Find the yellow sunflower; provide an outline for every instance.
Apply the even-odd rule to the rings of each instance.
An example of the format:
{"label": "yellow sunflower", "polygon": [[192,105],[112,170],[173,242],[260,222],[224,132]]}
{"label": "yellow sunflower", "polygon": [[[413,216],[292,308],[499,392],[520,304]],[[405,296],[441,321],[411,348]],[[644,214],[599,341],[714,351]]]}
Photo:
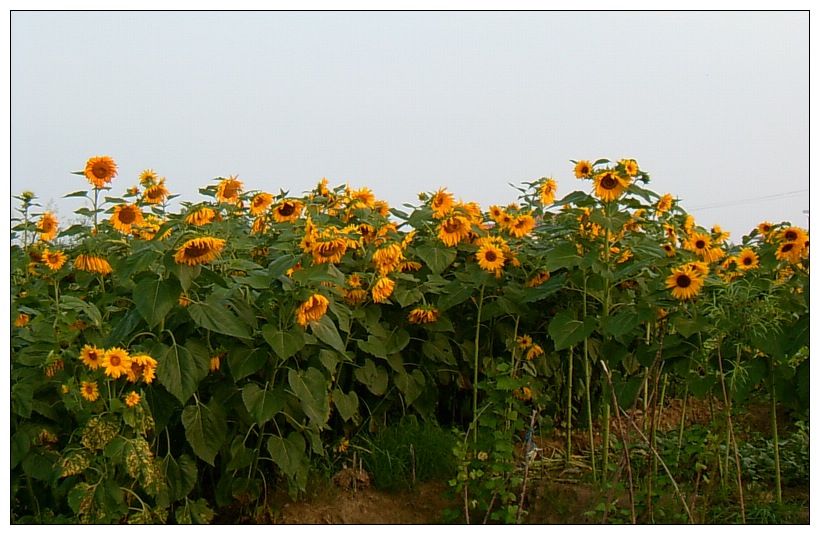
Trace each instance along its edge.
{"label": "yellow sunflower", "polygon": [[372,297],[374,302],[379,303],[386,302],[392,294],[395,287],[395,282],[387,277],[382,275],[375,283],[371,291]]}
{"label": "yellow sunflower", "polygon": [[489,208],[489,215],[490,219],[491,219],[497,223],[500,223],[504,215],[504,209],[496,205],[491,205]]}
{"label": "yellow sunflower", "polygon": [[105,259],[91,255],[81,254],[74,260],[74,267],[79,270],[94,273],[98,273],[104,275],[111,273],[112,269],[110,265]]}
{"label": "yellow sunflower", "polygon": [[137,392],[131,391],[125,398],[125,402],[128,407],[134,407],[139,404],[141,397]]}
{"label": "yellow sunflower", "polygon": [[104,188],[117,174],[117,167],[115,161],[111,158],[107,156],[91,157],[87,162],[84,173],[89,182],[97,188]]}
{"label": "yellow sunflower", "polygon": [[549,280],[551,275],[549,271],[540,271],[532,277],[526,281],[525,286],[530,288],[534,287],[539,286]]}
{"label": "yellow sunflower", "polygon": [[324,296],[317,293],[308,298],[308,300],[301,304],[298,308],[296,312],[297,323],[305,327],[310,321],[317,321],[321,319],[327,311],[329,300]]}
{"label": "yellow sunflower", "polygon": [[209,367],[209,371],[212,372],[218,371],[220,369],[221,361],[222,354],[218,354],[210,357]]}
{"label": "yellow sunflower", "polygon": [[607,170],[594,176],[594,191],[596,196],[605,202],[609,202],[615,200],[620,197],[628,186],[630,185],[631,179],[622,177],[616,172],[611,170]]}
{"label": "yellow sunflower", "polygon": [[574,173],[576,178],[588,178],[592,176],[593,170],[593,166],[588,160],[582,160],[577,162],[574,168]]}
{"label": "yellow sunflower", "polygon": [[217,189],[216,198],[221,202],[232,204],[236,204],[239,202],[240,198],[239,198],[243,188],[242,182],[238,180],[236,176],[230,176],[229,178],[221,180]]}
{"label": "yellow sunflower", "polygon": [[538,191],[541,203],[545,206],[549,206],[554,203],[557,190],[557,182],[552,178],[544,178],[539,187]]}
{"label": "yellow sunflower", "polygon": [[458,215],[453,215],[443,220],[438,228],[438,237],[447,246],[452,247],[469,237],[471,228],[469,222],[465,217]]}
{"label": "yellow sunflower", "polygon": [[773,224],[767,221],[758,224],[757,229],[758,234],[762,235],[765,239],[773,229]]}
{"label": "yellow sunflower", "polygon": [[533,342],[531,336],[527,334],[517,337],[516,341],[519,347],[522,351],[526,350],[532,346]]}
{"label": "yellow sunflower", "polygon": [[114,227],[116,229],[124,234],[130,234],[132,230],[132,226],[142,226],[144,223],[144,218],[142,212],[136,205],[123,204],[116,207],[114,213],[110,219],[110,221]]}
{"label": "yellow sunflower", "polygon": [[544,350],[541,346],[537,344],[533,344],[527,351],[526,356],[526,360],[532,360],[536,358],[545,354]]}
{"label": "yellow sunflower", "polygon": [[225,240],[211,237],[200,237],[191,239],[186,242],[178,249],[174,256],[176,264],[185,264],[192,266],[209,262],[218,257],[225,244]]}
{"label": "yellow sunflower", "polygon": [[151,169],[145,169],[139,176],[139,182],[143,187],[148,188],[156,184],[158,180],[158,174]]}
{"label": "yellow sunflower", "polygon": [[404,257],[401,246],[396,243],[390,243],[377,249],[373,254],[372,259],[381,275],[385,275],[390,272],[396,270],[400,264],[404,261]]}
{"label": "yellow sunflower", "polygon": [[513,392],[513,396],[517,399],[524,401],[529,401],[532,397],[532,390],[528,387],[524,386],[517,389]]}
{"label": "yellow sunflower", "polygon": [[736,264],[739,270],[747,270],[757,268],[759,265],[759,258],[757,254],[750,248],[743,248],[736,258]]}
{"label": "yellow sunflower", "polygon": [[37,223],[37,227],[40,232],[40,240],[47,241],[53,240],[56,236],[59,225],[58,221],[52,212],[45,212]]}
{"label": "yellow sunflower", "polygon": [[345,238],[336,234],[335,229],[329,228],[316,236],[311,245],[310,250],[314,264],[331,263],[337,263],[341,261],[348,248],[348,240]]}
{"label": "yellow sunflower", "polygon": [[511,234],[516,237],[521,238],[530,234],[534,228],[536,223],[534,217],[529,214],[523,214],[515,217],[507,228],[510,233]]}
{"label": "yellow sunflower", "polygon": [[656,205],[655,209],[656,213],[663,213],[668,211],[672,208],[674,200],[671,195],[668,193],[662,196]]}
{"label": "yellow sunflower", "polygon": [[284,222],[295,222],[300,216],[303,209],[303,202],[297,200],[282,199],[273,211],[274,220],[279,223]]}
{"label": "yellow sunflower", "polygon": [[56,271],[63,267],[67,260],[67,257],[64,252],[60,251],[54,251],[44,250],[42,256],[42,260],[52,271]]}
{"label": "yellow sunflower", "polygon": [[624,173],[628,176],[633,177],[637,175],[639,170],[638,165],[636,161],[632,159],[623,159],[619,161],[619,165],[623,168]]}
{"label": "yellow sunflower", "polygon": [[162,178],[159,182],[152,186],[147,188],[143,193],[143,202],[150,204],[163,204],[169,195],[169,192],[165,185],[166,178]]}
{"label": "yellow sunflower", "polygon": [[785,242],[778,246],[775,256],[779,261],[786,260],[792,263],[796,263],[800,261],[803,251],[804,243],[798,242]]}
{"label": "yellow sunflower", "polygon": [[350,205],[354,206],[357,204],[364,204],[368,208],[375,208],[375,196],[369,188],[364,187],[358,190],[351,191],[349,195],[350,197]]}
{"label": "yellow sunflower", "polygon": [[155,373],[158,362],[148,355],[141,354],[131,357],[131,366],[127,373],[129,382],[136,382],[141,379],[146,383],[150,384],[156,376]]}
{"label": "yellow sunflower", "polygon": [[724,242],[730,237],[731,233],[722,230],[721,226],[716,224],[712,229],[712,239],[713,243],[719,244]]}
{"label": "yellow sunflower", "polygon": [[186,307],[190,306],[191,303],[192,305],[192,301],[190,297],[187,293],[183,292],[179,296],[178,300],[178,304],[182,307]]}
{"label": "yellow sunflower", "polygon": [[672,257],[676,255],[676,249],[672,244],[668,243],[664,243],[661,247],[663,248],[667,256],[668,257]]}
{"label": "yellow sunflower", "polygon": [[476,258],[481,268],[487,271],[495,271],[504,267],[505,259],[502,249],[492,244],[486,243],[479,248],[479,249],[476,253]]}
{"label": "yellow sunflower", "polygon": [[681,300],[689,299],[696,296],[700,291],[704,282],[704,278],[700,273],[690,266],[686,265],[679,268],[672,269],[672,273],[666,280],[666,284],[667,288],[671,289],[671,295],[675,298]]}
{"label": "yellow sunflower", "polygon": [[688,250],[694,252],[700,256],[704,256],[705,252],[711,247],[711,237],[707,234],[703,233],[693,232],[683,241],[683,247]]}
{"label": "yellow sunflower", "polygon": [[127,375],[131,365],[129,353],[125,349],[119,348],[113,348],[106,351],[102,360],[101,365],[104,370],[106,375],[116,379],[123,375]]}
{"label": "yellow sunflower", "polygon": [[779,231],[777,235],[778,242],[791,242],[802,243],[808,240],[808,234],[801,228],[793,226],[790,226]]}
{"label": "yellow sunflower", "polygon": [[79,357],[82,363],[89,367],[92,371],[98,369],[101,365],[104,358],[104,351],[92,345],[86,344],[82,349]]}
{"label": "yellow sunflower", "polygon": [[367,300],[368,294],[366,290],[359,288],[353,288],[351,289],[345,289],[343,292],[345,300],[348,303],[355,306],[365,302]]}
{"label": "yellow sunflower", "polygon": [[16,327],[23,327],[28,324],[30,320],[30,316],[29,315],[24,313],[20,313],[16,319],[15,318],[14,325]]}
{"label": "yellow sunflower", "polygon": [[273,196],[269,193],[262,192],[255,195],[252,199],[250,205],[250,215],[257,216],[263,213],[273,202]]}
{"label": "yellow sunflower", "polygon": [[430,206],[433,211],[433,217],[440,220],[452,210],[454,202],[454,198],[453,194],[446,191],[446,188],[441,188],[433,195],[430,202]]}
{"label": "yellow sunflower", "polygon": [[437,321],[440,314],[438,310],[430,306],[425,306],[417,308],[410,311],[408,315],[408,322],[415,324],[419,324],[432,323]]}
{"label": "yellow sunflower", "polygon": [[98,384],[94,381],[81,381],[81,387],[80,392],[83,398],[88,401],[92,402],[98,399],[100,394],[99,393]]}

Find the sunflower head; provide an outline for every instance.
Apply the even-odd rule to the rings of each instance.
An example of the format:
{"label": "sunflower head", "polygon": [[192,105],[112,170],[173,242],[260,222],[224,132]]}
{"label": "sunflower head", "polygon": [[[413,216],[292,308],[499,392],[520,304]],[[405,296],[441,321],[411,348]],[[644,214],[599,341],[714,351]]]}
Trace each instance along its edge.
{"label": "sunflower head", "polygon": [[495,272],[495,271],[503,268],[505,261],[505,257],[503,251],[497,246],[488,243],[483,245],[482,245],[476,253],[476,257],[481,268],[487,271]]}
{"label": "sunflower head", "polygon": [[453,247],[469,237],[471,228],[469,221],[464,216],[458,215],[451,215],[442,221],[438,229],[438,238],[449,247]]}
{"label": "sunflower head", "polygon": [[552,177],[548,178],[544,177],[538,188],[538,192],[540,201],[544,206],[549,206],[554,203],[557,190],[557,183]]}
{"label": "sunflower head", "polygon": [[37,227],[40,232],[40,239],[44,241],[52,241],[56,236],[59,225],[58,221],[52,212],[44,212],[37,224]]}
{"label": "sunflower head", "polygon": [[387,277],[382,275],[373,286],[371,292],[374,302],[379,303],[386,302],[392,294],[395,287],[395,282]]}
{"label": "sunflower head", "polygon": [[238,204],[240,201],[240,196],[242,192],[243,186],[242,182],[238,180],[236,176],[230,176],[229,178],[221,180],[217,189],[216,198],[221,202],[232,204]]}
{"label": "sunflower head", "polygon": [[273,202],[273,196],[269,193],[262,192],[255,195],[252,199],[250,205],[250,215],[254,216],[258,216],[262,214]]}
{"label": "sunflower head", "polygon": [[739,270],[748,270],[757,268],[759,265],[759,256],[750,248],[743,248],[736,258],[736,264]]}
{"label": "sunflower head", "polygon": [[103,258],[91,255],[81,254],[74,260],[74,267],[79,270],[94,273],[98,273],[104,275],[111,273],[112,269],[109,263]]}
{"label": "sunflower head", "polygon": [[420,324],[433,323],[438,320],[440,313],[438,310],[431,306],[423,306],[411,310],[408,315],[408,322],[415,324]]}
{"label": "sunflower head", "polygon": [[282,199],[273,210],[273,214],[275,222],[295,222],[301,215],[304,206],[302,202],[298,200],[286,199]]}
{"label": "sunflower head", "polygon": [[219,218],[218,217],[217,213],[209,207],[203,206],[191,212],[189,212],[185,219],[185,222],[197,226],[203,226]]}
{"label": "sunflower head", "polygon": [[296,312],[297,323],[300,325],[305,326],[311,321],[317,321],[321,319],[327,311],[329,300],[324,296],[318,293],[311,296],[299,306]]}
{"label": "sunflower head", "polygon": [[117,166],[114,160],[107,156],[91,157],[87,162],[84,173],[89,182],[96,188],[102,188],[112,181],[117,174]]}
{"label": "sunflower head", "polygon": [[144,203],[151,204],[163,204],[169,195],[169,191],[165,186],[165,178],[162,178],[155,184],[145,189],[142,197]]}
{"label": "sunflower head", "polygon": [[111,224],[119,231],[124,234],[131,234],[132,226],[142,226],[144,223],[144,217],[139,207],[133,204],[123,204],[116,207],[114,213],[110,219]]}
{"label": "sunflower head", "polygon": [[93,402],[99,398],[99,390],[96,381],[82,381],[80,391],[82,397],[88,401]]}
{"label": "sunflower head", "polygon": [[674,200],[670,194],[666,192],[660,199],[656,205],[655,209],[657,213],[663,213],[668,211],[672,208]]}
{"label": "sunflower head", "polygon": [[137,392],[131,391],[125,398],[125,402],[128,407],[134,407],[139,404],[141,397]]}
{"label": "sunflower head", "polygon": [[129,354],[125,349],[119,348],[111,348],[105,352],[102,360],[101,365],[105,372],[105,375],[116,379],[123,375],[127,375],[131,367],[131,359]]}
{"label": "sunflower head", "polygon": [[434,193],[430,199],[430,206],[433,211],[433,218],[440,219],[447,215],[452,210],[454,203],[454,198],[453,194],[446,191],[446,188],[441,188]]}
{"label": "sunflower head", "polygon": [[186,242],[178,249],[174,256],[176,264],[186,264],[190,266],[207,263],[217,258],[226,244],[225,240],[206,236],[191,239]]}
{"label": "sunflower head", "polygon": [[689,265],[673,269],[671,274],[666,280],[666,285],[671,291],[671,295],[675,298],[681,300],[691,299],[699,294],[704,282],[704,277],[701,272]]}
{"label": "sunflower head", "polygon": [[47,267],[53,271],[57,271],[63,267],[67,260],[67,257],[64,252],[60,251],[53,251],[45,250],[43,252],[42,259],[43,263],[45,263]]}
{"label": "sunflower head", "polygon": [[593,172],[593,166],[589,161],[585,160],[581,160],[575,164],[574,171],[575,177],[579,179],[591,177]]}
{"label": "sunflower head", "polygon": [[82,363],[89,367],[92,370],[96,370],[101,366],[104,356],[104,351],[94,346],[86,344],[82,349],[79,357]]}

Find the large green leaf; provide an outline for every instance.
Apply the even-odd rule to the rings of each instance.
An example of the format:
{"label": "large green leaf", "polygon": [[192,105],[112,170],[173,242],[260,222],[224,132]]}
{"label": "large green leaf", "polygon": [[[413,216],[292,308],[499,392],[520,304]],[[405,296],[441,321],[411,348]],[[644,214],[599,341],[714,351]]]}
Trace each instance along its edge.
{"label": "large green leaf", "polygon": [[208,330],[240,338],[251,339],[252,337],[248,329],[247,325],[228,309],[224,306],[209,299],[202,303],[193,303],[186,308],[196,324]]}
{"label": "large green leaf", "polygon": [[141,315],[152,328],[164,319],[167,314],[178,301],[181,291],[179,284],[173,279],[165,279],[145,278],[136,285],[133,294],[133,300]]}
{"label": "large green leaf", "polygon": [[[201,344],[190,341],[184,346],[174,344],[169,347],[160,344],[159,349],[165,348],[164,352],[158,355],[157,376],[158,382],[164,386],[168,391],[184,404],[197,389],[200,381],[208,374],[210,363],[210,358],[206,350],[203,351]],[[193,348],[192,352],[189,348]]]}
{"label": "large green leaf", "polygon": [[328,315],[323,315],[320,320],[310,322],[311,327],[313,334],[323,342],[327,344],[341,353],[345,353],[345,345],[334,323]]}
{"label": "large green leaf", "polygon": [[60,297],[60,307],[70,310],[79,310],[85,313],[95,326],[99,328],[102,326],[102,317],[100,311],[94,304],[70,295],[65,295]]}
{"label": "large green leaf", "polygon": [[453,263],[457,255],[457,249],[437,244],[435,245],[421,245],[415,248],[415,252],[429,268],[433,274],[440,274]]}
{"label": "large green leaf", "polygon": [[374,394],[378,396],[382,395],[386,392],[388,383],[388,372],[381,366],[376,366],[371,359],[366,359],[363,366],[355,370],[354,374],[357,380],[364,385]]}
{"label": "large green leaf", "polygon": [[330,409],[327,378],[316,368],[309,368],[305,371],[297,371],[292,369],[288,371],[288,382],[293,392],[299,400],[302,409],[309,419],[323,427],[329,419]]}
{"label": "large green leaf", "polygon": [[249,348],[243,345],[236,345],[228,352],[227,357],[228,366],[232,377],[237,381],[259,371],[268,362],[269,354],[269,350],[263,346]]}
{"label": "large green leaf", "polygon": [[185,435],[195,454],[201,459],[213,466],[215,458],[224,441],[227,434],[227,417],[219,401],[214,397],[207,405],[197,402],[184,408],[182,412],[181,418],[185,431]]}
{"label": "large green leaf", "polygon": [[383,358],[387,355],[387,351],[385,345],[381,339],[372,335],[369,335],[367,340],[358,340],[357,344],[360,349],[372,355]]}
{"label": "large green leaf", "polygon": [[306,444],[303,436],[299,433],[294,431],[289,434],[287,439],[283,439],[279,436],[275,435],[270,437],[267,443],[267,448],[273,460],[286,475],[292,478],[296,477],[306,453]]}
{"label": "large green leaf", "polygon": [[549,328],[549,333],[555,344],[555,349],[560,350],[570,347],[580,342],[587,337],[595,330],[596,324],[595,318],[591,316],[586,317],[583,321],[574,319],[574,312],[570,310],[558,314],[550,321]]}
{"label": "large green leaf", "polygon": [[165,479],[169,501],[172,503],[185,498],[193,489],[198,479],[198,474],[195,460],[186,454],[182,454],[178,459],[169,454],[167,456],[159,460],[159,468]]}
{"label": "large green leaf", "polygon": [[356,392],[352,390],[349,394],[345,394],[340,388],[336,387],[333,391],[332,396],[332,400],[340,415],[344,421],[348,421],[355,416],[358,410],[359,401]]}
{"label": "large green leaf", "polygon": [[426,383],[424,375],[420,370],[415,369],[410,373],[398,373],[394,375],[394,381],[397,387],[404,395],[407,406],[410,406],[421,394]]}
{"label": "large green leaf", "polygon": [[570,268],[576,266],[581,260],[574,243],[567,242],[563,242],[545,253],[542,263],[542,269],[552,272],[564,268]]}
{"label": "large green leaf", "polygon": [[283,389],[279,388],[272,390],[263,389],[254,383],[248,383],[242,390],[242,398],[245,406],[257,425],[261,426],[266,422],[270,420],[280,411],[286,406],[287,397]]}
{"label": "large green leaf", "polygon": [[271,324],[262,325],[261,332],[263,337],[268,343],[282,361],[286,360],[300,351],[305,345],[304,334],[300,331],[295,330],[287,331],[281,331]]}
{"label": "large green leaf", "polygon": [[105,340],[104,347],[112,347],[122,345],[124,340],[133,332],[142,320],[142,315],[136,308],[132,308],[115,323],[111,331]]}

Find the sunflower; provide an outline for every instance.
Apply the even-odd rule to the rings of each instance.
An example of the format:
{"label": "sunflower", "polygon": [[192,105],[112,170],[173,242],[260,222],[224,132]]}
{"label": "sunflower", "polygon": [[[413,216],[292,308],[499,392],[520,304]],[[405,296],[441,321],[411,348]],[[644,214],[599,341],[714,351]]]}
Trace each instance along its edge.
{"label": "sunflower", "polygon": [[387,277],[382,275],[376,282],[371,290],[373,301],[377,303],[386,302],[392,294],[395,287],[395,282]]}
{"label": "sunflower", "polygon": [[517,389],[513,392],[513,396],[517,399],[524,401],[529,401],[532,397],[532,390],[528,387],[524,386]]}
{"label": "sunflower", "polygon": [[52,251],[44,250],[42,256],[42,261],[53,271],[58,271],[67,262],[67,257],[64,252],[60,251]]}
{"label": "sunflower", "polygon": [[414,261],[407,261],[401,263],[398,267],[398,271],[404,273],[415,271],[419,271],[423,267],[421,263]]}
{"label": "sunflower", "polygon": [[664,243],[661,247],[663,248],[667,256],[668,257],[672,257],[676,255],[676,249],[672,244],[668,243]]}
{"label": "sunflower", "polygon": [[504,254],[500,248],[494,245],[485,242],[476,253],[476,258],[481,268],[487,271],[494,271],[499,270],[504,267],[505,259]]}
{"label": "sunflower", "polygon": [[250,215],[257,216],[263,213],[273,202],[273,196],[269,193],[262,192],[255,195],[252,199],[250,205]]}
{"label": "sunflower", "polygon": [[186,307],[190,306],[191,303],[192,305],[192,301],[190,297],[187,293],[183,292],[179,296],[178,300],[178,304],[182,307]]}
{"label": "sunflower", "polygon": [[534,287],[539,286],[549,280],[551,275],[549,271],[540,271],[531,278],[526,281],[525,286],[530,288]]}
{"label": "sunflower", "polygon": [[79,357],[82,363],[89,367],[92,371],[98,369],[101,365],[104,358],[104,351],[92,345],[86,344],[82,349]]}
{"label": "sunflower", "polygon": [[683,247],[688,250],[694,252],[700,256],[704,256],[704,254],[711,246],[711,237],[707,234],[703,233],[693,232],[683,241]]}
{"label": "sunflower", "polygon": [[453,215],[443,220],[439,226],[438,231],[438,236],[440,240],[450,247],[455,246],[464,239],[468,238],[471,230],[469,221],[465,217],[458,215]]}
{"label": "sunflower", "polygon": [[143,187],[148,188],[156,184],[158,180],[158,176],[156,172],[151,169],[145,169],[139,176],[139,182]]}
{"label": "sunflower", "polygon": [[191,239],[186,242],[178,249],[174,256],[176,264],[185,264],[192,266],[209,262],[215,259],[221,252],[225,244],[225,240],[206,236]]}
{"label": "sunflower", "polygon": [[785,242],[778,246],[775,256],[779,261],[787,260],[791,263],[795,263],[799,262],[803,251],[804,244],[800,242]]}
{"label": "sunflower", "polygon": [[778,242],[791,242],[802,243],[808,240],[808,235],[802,228],[791,226],[779,231],[777,235]]}
{"label": "sunflower", "polygon": [[390,272],[396,270],[400,264],[404,261],[404,257],[401,246],[396,243],[391,243],[381,247],[374,252],[372,257],[373,261],[376,265],[378,270],[381,275],[385,275]]}
{"label": "sunflower", "polygon": [[[153,214],[146,215],[142,224],[132,229],[132,234],[144,240],[153,240],[160,228],[166,221],[161,220],[159,217]],[[167,228],[159,238],[160,241],[171,235],[171,228]]]}
{"label": "sunflower", "polygon": [[28,324],[30,320],[30,316],[29,315],[24,313],[20,313],[16,319],[15,318],[14,325],[16,327],[23,327]]}
{"label": "sunflower", "polygon": [[538,190],[541,203],[545,206],[551,206],[554,202],[557,191],[557,182],[552,178],[543,178]]}
{"label": "sunflower", "polygon": [[594,176],[594,189],[595,195],[605,202],[613,201],[620,197],[623,193],[626,187],[628,187],[631,181],[629,178],[621,177],[616,171],[608,170]]}
{"label": "sunflower", "polygon": [[134,407],[139,404],[141,397],[137,392],[131,391],[125,398],[125,402],[128,407]]}
{"label": "sunflower", "polygon": [[534,217],[529,214],[521,214],[523,215],[516,216],[508,227],[508,231],[515,237],[521,238],[531,233],[535,226],[536,222]]}
{"label": "sunflower", "polygon": [[736,258],[736,264],[739,270],[747,270],[757,268],[759,265],[759,258],[757,254],[750,248],[743,248]]}
{"label": "sunflower", "polygon": [[348,240],[336,233],[336,230],[331,227],[327,229],[317,236],[311,243],[310,250],[314,264],[333,263],[337,263],[341,261],[348,248]]}
{"label": "sunflower", "polygon": [[517,337],[516,341],[519,347],[522,351],[526,350],[532,346],[533,342],[531,336],[527,334]]}
{"label": "sunflower", "polygon": [[410,323],[417,324],[432,323],[438,320],[440,313],[438,310],[430,306],[425,306],[417,308],[410,311],[408,315],[408,320]]}
{"label": "sunflower", "polygon": [[359,288],[354,288],[352,289],[347,289],[343,290],[344,297],[346,302],[354,306],[363,303],[367,300],[368,294],[366,290]]}
{"label": "sunflower", "polygon": [[626,175],[632,177],[637,176],[639,169],[637,162],[633,159],[623,159],[618,162]]}
{"label": "sunflower", "polygon": [[80,390],[82,397],[88,401],[92,402],[98,399],[100,394],[99,393],[98,384],[94,381],[82,381]]}
{"label": "sunflower", "polygon": [[75,260],[73,265],[77,269],[92,273],[98,273],[104,275],[111,273],[112,269],[109,263],[105,259],[91,255],[80,254]]}
{"label": "sunflower", "polygon": [[704,282],[704,277],[690,265],[686,265],[679,268],[674,268],[671,275],[666,280],[666,285],[670,290],[673,297],[680,300],[685,300],[696,296],[700,291]]}
{"label": "sunflower", "polygon": [[47,241],[53,240],[56,236],[59,224],[57,219],[52,212],[44,212],[36,227],[40,230],[40,240]]}
{"label": "sunflower", "polygon": [[672,196],[668,193],[662,196],[656,205],[655,208],[656,213],[663,213],[669,211],[672,207],[674,202]]}
{"label": "sunflower", "polygon": [[298,308],[296,312],[297,323],[305,327],[310,321],[317,321],[321,319],[327,311],[329,300],[324,296],[317,293],[308,298],[308,300],[301,304]]}
{"label": "sunflower", "polygon": [[430,206],[433,211],[433,217],[440,220],[452,210],[454,202],[453,194],[446,191],[446,188],[441,188],[433,195],[430,202]]}
{"label": "sunflower", "polygon": [[113,159],[107,156],[91,157],[87,162],[84,173],[89,182],[97,188],[104,188],[108,182],[109,184],[117,174],[117,166]]}
{"label": "sunflower", "polygon": [[497,223],[500,223],[504,215],[504,209],[496,205],[491,205],[489,208],[489,218]]}
{"label": "sunflower", "polygon": [[298,200],[294,200],[282,199],[273,211],[273,215],[276,222],[295,222],[300,216],[303,209],[303,203]]}
{"label": "sunflower", "polygon": [[761,236],[767,237],[770,232],[771,232],[773,228],[773,224],[767,221],[758,224],[757,229],[758,234],[763,235]]}
{"label": "sunflower", "polygon": [[574,168],[574,173],[576,178],[589,178],[592,174],[593,170],[593,166],[588,160],[582,160],[577,162]]}
{"label": "sunflower", "polygon": [[127,373],[129,382],[135,382],[141,379],[146,383],[150,384],[156,376],[155,373],[158,362],[148,355],[141,354],[131,357],[131,366]]}
{"label": "sunflower", "polygon": [[526,356],[526,360],[532,360],[536,358],[545,354],[544,350],[541,346],[537,344],[533,344],[527,351]]}
{"label": "sunflower", "polygon": [[216,198],[221,202],[232,204],[238,204],[240,195],[242,191],[243,185],[241,181],[238,181],[236,176],[230,176],[229,178],[221,180],[217,189]]}
{"label": "sunflower", "polygon": [[169,192],[165,186],[166,178],[161,178],[158,183],[147,188],[143,193],[143,202],[150,204],[163,204],[169,195]]}
{"label": "sunflower", "polygon": [[351,206],[355,206],[357,204],[364,204],[368,208],[374,208],[376,199],[370,188],[364,187],[360,189],[349,192]]}
{"label": "sunflower", "polygon": [[114,213],[110,219],[110,221],[115,228],[124,234],[131,234],[132,226],[142,226],[144,223],[144,218],[142,213],[136,205],[123,204],[116,207]]}
{"label": "sunflower", "polygon": [[720,225],[715,224],[712,229],[712,239],[713,243],[717,243],[719,244],[725,242],[730,236],[730,232],[723,231]]}
{"label": "sunflower", "polygon": [[215,355],[210,358],[209,367],[209,371],[212,372],[218,371],[220,369],[221,361],[221,354],[217,354],[219,355]]}
{"label": "sunflower", "polygon": [[106,350],[101,363],[106,375],[116,379],[123,375],[127,375],[131,365],[130,357],[128,353],[125,349],[117,348]]}

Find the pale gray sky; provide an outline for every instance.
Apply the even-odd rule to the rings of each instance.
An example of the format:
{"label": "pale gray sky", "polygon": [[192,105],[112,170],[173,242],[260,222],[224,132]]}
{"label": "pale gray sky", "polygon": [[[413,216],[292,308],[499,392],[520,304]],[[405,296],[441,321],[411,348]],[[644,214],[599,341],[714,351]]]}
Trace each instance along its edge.
{"label": "pale gray sky", "polygon": [[88,186],[84,178],[73,175],[93,155],[112,155],[121,169],[110,194],[121,195],[147,167],[166,177],[170,191],[193,203],[203,199],[197,192],[218,176],[238,175],[248,189],[300,194],[325,177],[332,183],[368,188],[394,206],[417,202],[417,193],[446,187],[465,201],[477,201],[483,207],[515,201],[518,194],[510,185],[551,175],[558,181],[559,197],[590,185],[573,177],[571,159],[633,158],[652,175],[651,190],[676,196],[704,227],[718,223],[738,241],[762,220],[807,225],[809,202],[809,12],[12,12],[11,16],[11,195],[32,189],[44,204],[53,200],[64,222],[82,202],[61,196]]}

